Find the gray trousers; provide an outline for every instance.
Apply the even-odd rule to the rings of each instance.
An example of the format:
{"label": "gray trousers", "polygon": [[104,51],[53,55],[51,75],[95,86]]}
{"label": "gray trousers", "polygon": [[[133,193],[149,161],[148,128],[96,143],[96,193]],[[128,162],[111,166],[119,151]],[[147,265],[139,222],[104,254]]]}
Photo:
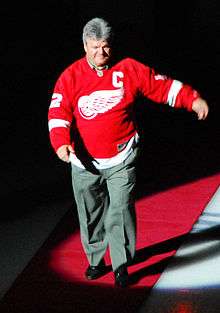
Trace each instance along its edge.
{"label": "gray trousers", "polygon": [[104,256],[107,248],[109,248],[112,267],[113,271],[123,264],[134,257],[135,253],[136,235],[136,221],[134,201],[134,191],[136,180],[136,174],[135,165],[138,149],[136,147],[129,157],[120,164],[108,169],[98,170],[94,172],[89,170],[80,168],[72,164],[72,183],[74,195],[77,206],[80,228],[81,241],[90,265],[96,266]]}

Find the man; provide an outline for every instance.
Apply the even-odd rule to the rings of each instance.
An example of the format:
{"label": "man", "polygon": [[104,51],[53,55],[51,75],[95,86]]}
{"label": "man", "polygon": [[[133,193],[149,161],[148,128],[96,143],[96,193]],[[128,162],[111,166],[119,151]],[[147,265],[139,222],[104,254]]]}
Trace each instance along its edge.
{"label": "man", "polygon": [[134,202],[135,172],[135,165],[138,149],[138,135],[134,119],[133,105],[138,94],[140,93],[155,102],[167,104],[175,108],[184,108],[197,114],[199,120],[206,119],[209,109],[207,104],[193,88],[178,81],[157,73],[151,68],[131,58],[127,58],[114,63],[112,59],[112,46],[113,34],[111,26],[104,20],[100,18],[94,18],[83,27],[83,40],[85,56],[75,62],[63,71],[56,82],[48,114],[49,121],[50,141],[58,157],[65,162],[71,162],[73,191],[77,206],[80,226],[81,241],[89,263],[85,273],[87,279],[96,279],[105,273],[105,264],[104,259],[105,251],[109,248],[116,286],[124,287],[128,286],[128,274],[127,267],[133,260],[135,253],[136,231]]}

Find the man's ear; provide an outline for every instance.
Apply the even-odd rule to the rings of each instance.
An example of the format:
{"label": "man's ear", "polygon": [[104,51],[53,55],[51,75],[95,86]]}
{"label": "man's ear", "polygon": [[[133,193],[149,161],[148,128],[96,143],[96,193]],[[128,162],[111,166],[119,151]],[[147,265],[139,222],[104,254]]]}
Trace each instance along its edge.
{"label": "man's ear", "polygon": [[84,49],[87,54],[87,46],[85,42],[84,44]]}

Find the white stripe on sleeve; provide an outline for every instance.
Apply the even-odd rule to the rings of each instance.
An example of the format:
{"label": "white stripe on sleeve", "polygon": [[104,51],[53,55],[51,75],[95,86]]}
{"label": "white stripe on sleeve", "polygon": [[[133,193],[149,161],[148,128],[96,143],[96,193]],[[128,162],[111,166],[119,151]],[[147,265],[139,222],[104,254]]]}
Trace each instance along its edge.
{"label": "white stripe on sleeve", "polygon": [[48,124],[49,130],[50,131],[54,128],[58,127],[62,127],[69,128],[70,126],[70,122],[62,119],[51,119]]}
{"label": "white stripe on sleeve", "polygon": [[175,106],[176,98],[180,90],[181,89],[183,84],[179,81],[177,80],[173,80],[173,81],[170,88],[168,95],[167,102],[169,105],[170,106],[174,107]]}

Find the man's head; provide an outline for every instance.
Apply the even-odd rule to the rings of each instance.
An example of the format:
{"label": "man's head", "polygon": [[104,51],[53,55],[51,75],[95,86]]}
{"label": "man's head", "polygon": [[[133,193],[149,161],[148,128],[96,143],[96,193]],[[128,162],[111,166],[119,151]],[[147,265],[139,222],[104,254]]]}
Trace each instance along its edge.
{"label": "man's head", "polygon": [[101,67],[109,63],[111,55],[112,49],[111,49],[113,38],[113,34],[112,29],[108,22],[100,18],[93,18],[84,26],[83,31],[83,37],[82,35],[84,47],[88,61],[92,64],[98,67]]}

